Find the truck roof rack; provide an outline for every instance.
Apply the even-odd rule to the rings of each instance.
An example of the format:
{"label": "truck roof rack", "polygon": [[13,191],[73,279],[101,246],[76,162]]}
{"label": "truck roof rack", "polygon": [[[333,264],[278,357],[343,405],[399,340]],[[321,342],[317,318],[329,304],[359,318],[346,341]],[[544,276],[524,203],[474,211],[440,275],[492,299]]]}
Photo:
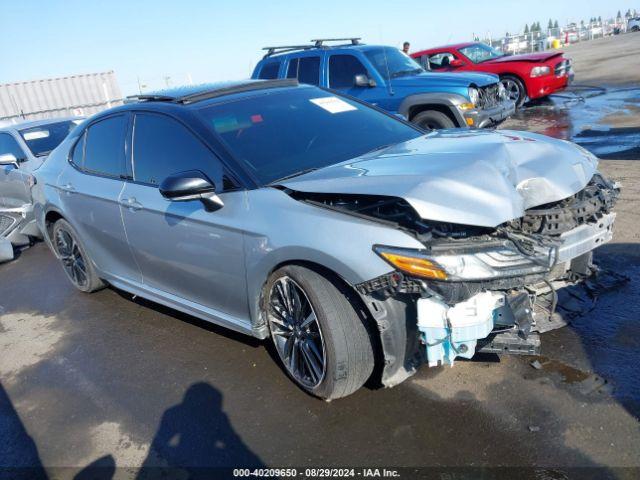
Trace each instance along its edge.
{"label": "truck roof rack", "polygon": [[263,50],[267,51],[263,58],[267,58],[276,54],[285,53],[293,51],[314,49],[319,48],[325,48],[329,47],[324,42],[344,42],[346,41],[351,42],[345,45],[359,45],[361,38],[359,37],[350,37],[346,38],[334,38],[314,39],[310,40],[311,44],[301,45],[293,45],[275,46],[263,47]]}

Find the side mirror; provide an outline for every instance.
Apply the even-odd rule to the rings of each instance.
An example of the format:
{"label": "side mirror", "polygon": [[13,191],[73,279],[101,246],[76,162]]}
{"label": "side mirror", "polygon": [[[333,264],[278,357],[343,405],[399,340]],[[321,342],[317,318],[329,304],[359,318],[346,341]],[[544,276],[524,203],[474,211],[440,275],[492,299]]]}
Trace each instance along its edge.
{"label": "side mirror", "polygon": [[13,154],[9,153],[1,155],[0,156],[0,165],[4,166],[11,165],[15,167],[17,169],[19,166],[19,160]]}
{"label": "side mirror", "polygon": [[450,67],[456,68],[464,66],[465,64],[466,63],[461,60],[456,58],[452,59],[451,59],[449,63]]}
{"label": "side mirror", "polygon": [[198,170],[192,170],[174,174],[166,178],[160,185],[159,190],[162,196],[171,201],[183,201],[200,200],[203,204],[206,211],[214,211],[224,206],[224,202],[215,194],[215,187],[206,175]]}
{"label": "side mirror", "polygon": [[363,74],[356,74],[354,78],[354,85],[358,87],[367,87],[371,88],[376,86],[376,84],[375,80],[369,78],[367,75]]}

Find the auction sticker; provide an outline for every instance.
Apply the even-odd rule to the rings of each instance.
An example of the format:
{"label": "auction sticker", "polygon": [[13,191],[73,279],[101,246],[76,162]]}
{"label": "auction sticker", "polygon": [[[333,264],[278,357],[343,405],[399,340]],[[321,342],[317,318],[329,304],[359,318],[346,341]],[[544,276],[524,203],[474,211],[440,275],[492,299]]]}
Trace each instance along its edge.
{"label": "auction sticker", "polygon": [[338,113],[349,111],[357,110],[356,107],[336,97],[321,97],[323,98],[310,99],[310,103],[311,102],[329,112],[333,114]]}

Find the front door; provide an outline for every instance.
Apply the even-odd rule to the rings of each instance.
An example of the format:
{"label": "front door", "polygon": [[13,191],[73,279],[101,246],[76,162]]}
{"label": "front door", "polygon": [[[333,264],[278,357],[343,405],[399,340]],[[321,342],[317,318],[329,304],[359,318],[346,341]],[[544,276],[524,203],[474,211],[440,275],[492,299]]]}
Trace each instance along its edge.
{"label": "front door", "polygon": [[[212,151],[183,124],[169,116],[153,113],[136,113],[133,126],[133,146],[131,158],[133,181],[127,182],[120,199],[126,233],[143,276],[143,283],[153,289],[178,298],[173,301],[190,302],[214,310],[224,319],[229,316],[239,319],[249,319],[244,262],[243,235],[236,223],[241,211],[246,208],[244,191],[223,192],[223,166]],[[161,182],[170,175],[187,170],[201,170],[214,183],[224,203],[222,208],[213,212],[205,211],[200,201],[170,202],[161,195],[158,188]]]}
{"label": "front door", "polygon": [[376,105],[382,108],[389,108],[385,101],[387,94],[386,88],[378,83],[374,86],[356,86],[355,81],[356,75],[365,75],[372,81],[374,77],[373,72],[369,72],[365,66],[356,55],[348,54],[333,54],[329,56],[328,65],[329,88],[341,91],[347,94],[369,103]]}

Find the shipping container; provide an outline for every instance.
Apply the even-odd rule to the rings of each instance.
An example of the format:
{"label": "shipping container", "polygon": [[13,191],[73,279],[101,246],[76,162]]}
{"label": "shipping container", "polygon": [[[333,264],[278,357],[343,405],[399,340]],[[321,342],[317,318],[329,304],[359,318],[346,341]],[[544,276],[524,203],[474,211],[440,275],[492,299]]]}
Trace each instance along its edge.
{"label": "shipping container", "polygon": [[75,75],[58,78],[51,78],[22,82],[0,84],[0,124],[17,123],[27,120],[31,120],[71,116],[88,116],[103,110],[123,103],[121,91],[113,71]]}

